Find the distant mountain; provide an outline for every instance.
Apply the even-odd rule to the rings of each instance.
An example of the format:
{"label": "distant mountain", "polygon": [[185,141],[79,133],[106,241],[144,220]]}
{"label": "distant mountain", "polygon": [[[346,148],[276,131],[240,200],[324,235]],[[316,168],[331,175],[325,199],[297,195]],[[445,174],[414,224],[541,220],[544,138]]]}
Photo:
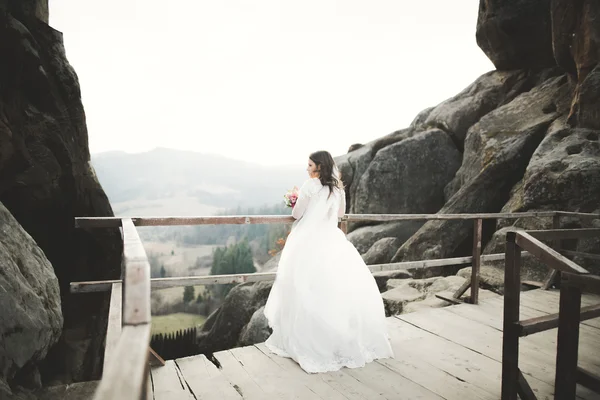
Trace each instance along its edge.
{"label": "distant mountain", "polygon": [[143,215],[148,216],[161,216],[212,215],[225,208],[248,207],[259,207],[265,205],[272,205],[282,202],[285,191],[296,185],[300,186],[307,177],[303,167],[268,167],[215,155],[161,148],[142,153],[109,152],[92,155],[92,162],[99,180],[108,196],[116,215],[121,216]]}

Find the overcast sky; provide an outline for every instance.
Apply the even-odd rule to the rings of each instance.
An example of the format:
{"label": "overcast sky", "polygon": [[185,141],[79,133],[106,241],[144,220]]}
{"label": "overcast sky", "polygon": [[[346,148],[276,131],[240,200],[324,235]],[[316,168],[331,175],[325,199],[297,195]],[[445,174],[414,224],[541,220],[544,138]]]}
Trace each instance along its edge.
{"label": "overcast sky", "polygon": [[475,35],[478,0],[432,0],[426,1],[396,0],[188,0],[50,0],[50,25],[64,33],[67,57],[78,73],[87,119],[91,153],[115,150],[138,152],[163,147],[218,154],[268,165],[303,164],[309,152],[320,149],[329,150],[334,156],[344,154],[350,144],[367,142],[407,126],[418,112],[456,94],[493,66],[476,44]]}

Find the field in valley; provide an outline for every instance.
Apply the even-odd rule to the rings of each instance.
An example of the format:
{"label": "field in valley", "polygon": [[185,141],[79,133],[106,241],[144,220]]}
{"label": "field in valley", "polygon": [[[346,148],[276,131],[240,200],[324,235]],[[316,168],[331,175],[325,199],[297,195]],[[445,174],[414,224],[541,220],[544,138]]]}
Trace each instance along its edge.
{"label": "field in valley", "polygon": [[162,333],[162,334],[175,332],[179,330],[189,328],[203,324],[206,318],[206,317],[200,315],[184,313],[169,314],[171,315],[155,316],[152,317],[152,324],[151,331],[152,335]]}

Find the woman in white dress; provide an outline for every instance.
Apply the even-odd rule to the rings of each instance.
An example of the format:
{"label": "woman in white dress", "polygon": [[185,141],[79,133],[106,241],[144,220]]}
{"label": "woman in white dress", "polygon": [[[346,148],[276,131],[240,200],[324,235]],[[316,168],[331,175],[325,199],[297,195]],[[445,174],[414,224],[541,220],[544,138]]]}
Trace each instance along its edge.
{"label": "woman in white dress", "polygon": [[358,368],[376,359],[394,357],[388,338],[383,301],[373,277],[358,252],[337,226],[338,220],[345,212],[345,195],[338,171],[332,156],[326,150],[310,154],[307,171],[310,177],[302,186],[292,214],[296,220],[282,252],[275,281],[266,304],[264,313],[273,331],[265,345],[277,355],[293,358],[305,371],[312,373],[335,371],[343,367]]}

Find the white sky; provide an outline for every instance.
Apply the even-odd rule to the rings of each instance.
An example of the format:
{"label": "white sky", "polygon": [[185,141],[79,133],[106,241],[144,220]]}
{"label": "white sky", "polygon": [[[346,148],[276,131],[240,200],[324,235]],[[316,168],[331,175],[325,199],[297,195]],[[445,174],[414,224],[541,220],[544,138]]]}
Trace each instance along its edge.
{"label": "white sky", "polygon": [[479,0],[306,0],[302,1],[282,0],[50,0],[50,25],[64,33],[67,56],[78,73],[87,120],[92,153],[114,150],[137,152],[163,147],[218,154],[268,165],[304,163],[309,152],[321,149],[329,150],[334,156],[344,154],[352,143],[365,143],[408,125],[418,112],[456,94],[493,66],[476,44],[474,36]]}

